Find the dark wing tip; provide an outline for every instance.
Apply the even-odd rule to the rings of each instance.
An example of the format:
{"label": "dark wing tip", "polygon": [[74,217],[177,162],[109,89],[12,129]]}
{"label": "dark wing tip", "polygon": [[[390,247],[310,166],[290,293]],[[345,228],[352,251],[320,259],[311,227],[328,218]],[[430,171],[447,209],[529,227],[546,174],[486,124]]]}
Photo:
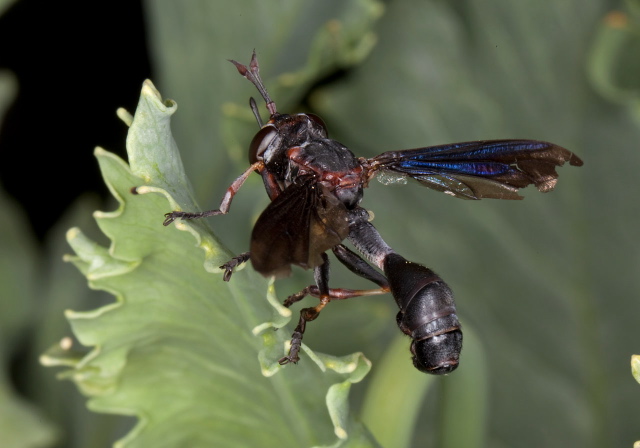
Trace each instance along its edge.
{"label": "dark wing tip", "polygon": [[549,148],[549,156],[555,160],[557,166],[561,166],[568,161],[571,166],[582,166],[584,163],[581,158],[574,153],[563,147],[552,143],[544,142]]}
{"label": "dark wing tip", "polygon": [[562,167],[567,161],[572,166],[582,166],[583,162],[577,155],[565,148],[551,143],[547,143],[548,146],[546,151],[541,151],[539,157],[524,161],[518,163],[518,167],[532,177],[533,183],[540,192],[548,192],[553,190],[557,184],[559,175],[556,170],[556,167]]}
{"label": "dark wing tip", "polygon": [[578,156],[573,153],[571,153],[571,155],[569,159],[569,162],[571,166],[579,166],[577,167],[583,166],[584,162]]}

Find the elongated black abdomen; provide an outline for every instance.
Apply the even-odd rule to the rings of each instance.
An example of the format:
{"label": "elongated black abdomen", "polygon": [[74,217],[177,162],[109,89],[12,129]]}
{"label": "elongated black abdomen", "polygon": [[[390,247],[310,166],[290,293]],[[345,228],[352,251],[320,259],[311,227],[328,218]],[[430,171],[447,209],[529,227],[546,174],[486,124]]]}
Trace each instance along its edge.
{"label": "elongated black abdomen", "polygon": [[414,366],[424,372],[434,374],[446,374],[457,368],[462,344],[462,334],[458,320],[452,291],[442,279],[431,270],[419,264],[408,261],[396,253],[391,253],[384,259],[384,272],[389,281],[392,293],[400,309],[397,318],[398,327],[413,339],[411,346]]}

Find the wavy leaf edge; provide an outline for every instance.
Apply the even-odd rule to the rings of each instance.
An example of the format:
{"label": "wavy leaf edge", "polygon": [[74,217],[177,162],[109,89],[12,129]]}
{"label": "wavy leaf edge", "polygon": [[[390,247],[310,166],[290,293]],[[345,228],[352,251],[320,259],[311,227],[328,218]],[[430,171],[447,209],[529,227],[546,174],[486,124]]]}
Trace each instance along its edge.
{"label": "wavy leaf edge", "polygon": [[[63,257],[65,261],[72,262],[87,279],[91,288],[105,290],[115,297],[116,301],[89,311],[66,311],[65,315],[71,324],[75,335],[83,345],[90,347],[89,352],[83,355],[66,342],[56,344],[41,356],[41,364],[49,366],[64,366],[73,368],[58,374],[59,379],[72,379],[82,392],[89,397],[88,407],[93,411],[119,414],[138,417],[138,422],[125,437],[119,440],[114,446],[123,447],[133,440],[148,424],[149,418],[142,409],[128,408],[116,408],[97,402],[93,398],[112,394],[116,388],[129,350],[135,349],[135,345],[124,352],[116,354],[120,358],[116,368],[103,372],[101,365],[95,366],[94,361],[104,353],[103,344],[85,339],[81,330],[75,327],[74,322],[94,319],[127,305],[121,293],[95,284],[96,280],[130,273],[139,267],[144,259],[133,260],[122,256],[117,251],[118,241],[102,229],[110,241],[108,249],[91,241],[76,227],[67,232],[67,240],[76,254]],[[305,361],[314,363],[321,372],[334,371],[343,378],[330,386],[326,394],[326,406],[338,440],[334,446],[340,446],[348,439],[347,424],[349,418],[348,403],[348,392],[351,384],[360,382],[370,370],[371,362],[360,352],[340,357],[316,353],[304,344],[302,348],[308,357]],[[134,189],[136,195],[145,195],[150,193],[163,196],[173,210],[184,208],[193,196],[190,190],[179,198],[169,191],[169,176],[150,174],[146,165],[139,160],[139,154],[132,154],[136,147],[130,143],[130,134],[127,138],[127,149],[130,160],[129,164],[116,155],[98,147],[94,154],[98,160],[109,159],[117,164],[130,175],[140,178],[142,184]],[[209,273],[218,274],[223,271],[219,267],[220,252],[224,250],[206,223],[181,221],[174,223],[177,230],[190,233],[195,241],[194,245],[204,252],[203,268]],[[139,106],[132,121],[130,114],[123,109],[118,109],[118,115],[132,130],[136,125],[136,119],[142,106],[155,108],[155,112],[168,122],[169,118],[177,109],[177,104],[170,100],[162,100],[161,95],[149,79],[143,83]],[[254,327],[251,332],[255,338],[264,335],[267,329],[284,327],[291,318],[292,312],[281,305],[276,297],[272,279],[265,296],[273,311],[274,318]],[[120,219],[126,211],[127,201],[105,177],[105,182],[119,205],[111,212],[96,211],[93,216],[98,222]],[[270,348],[266,344],[258,354],[262,375],[268,378],[285,369],[275,361],[268,361],[264,353]],[[179,171],[183,168],[178,154],[172,154]],[[90,377],[97,374],[101,380],[98,384],[91,384]],[[185,180],[182,186],[189,186],[183,171],[178,175]],[[230,294],[235,296],[234,288],[229,288]],[[156,161],[149,161],[151,165],[157,165]],[[189,206],[196,207],[194,200]]]}

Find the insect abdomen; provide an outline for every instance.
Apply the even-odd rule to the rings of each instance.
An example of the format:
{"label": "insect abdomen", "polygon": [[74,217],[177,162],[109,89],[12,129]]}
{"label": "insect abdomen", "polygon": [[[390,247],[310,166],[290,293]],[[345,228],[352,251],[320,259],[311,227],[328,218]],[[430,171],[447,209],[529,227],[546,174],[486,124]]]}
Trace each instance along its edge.
{"label": "insect abdomen", "polygon": [[414,366],[424,372],[435,374],[444,374],[453,371],[458,365],[460,352],[462,345],[462,334],[458,320],[452,291],[444,281],[431,270],[417,263],[410,262],[396,253],[391,253],[384,259],[384,272],[390,284],[391,291],[400,309],[397,318],[398,327],[413,339],[411,346]]}

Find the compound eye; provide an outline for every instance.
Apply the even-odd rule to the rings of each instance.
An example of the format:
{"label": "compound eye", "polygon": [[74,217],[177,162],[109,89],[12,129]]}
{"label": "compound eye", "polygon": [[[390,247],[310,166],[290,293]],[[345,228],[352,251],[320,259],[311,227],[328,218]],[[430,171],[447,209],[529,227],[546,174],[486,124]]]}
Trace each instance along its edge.
{"label": "compound eye", "polygon": [[249,160],[251,164],[263,159],[263,155],[266,150],[277,135],[277,129],[273,126],[267,125],[260,130],[254,137],[250,145],[249,152]]}
{"label": "compound eye", "polygon": [[322,119],[318,116],[314,114],[308,113],[306,113],[307,117],[313,122],[319,126],[324,131],[325,137],[328,136],[328,133],[326,125]]}

